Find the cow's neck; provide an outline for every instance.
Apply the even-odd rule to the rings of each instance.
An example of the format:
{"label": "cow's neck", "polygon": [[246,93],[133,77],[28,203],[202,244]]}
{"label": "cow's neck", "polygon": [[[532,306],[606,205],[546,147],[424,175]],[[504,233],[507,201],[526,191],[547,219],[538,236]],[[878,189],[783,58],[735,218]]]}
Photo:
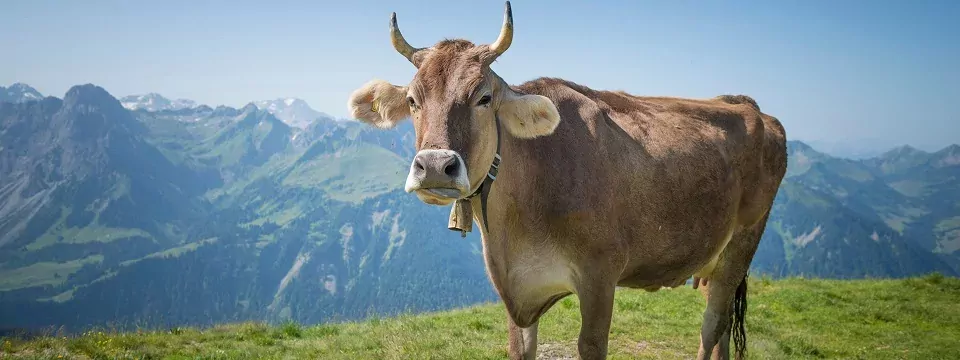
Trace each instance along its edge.
{"label": "cow's neck", "polygon": [[476,199],[480,201],[480,211],[481,225],[489,234],[489,225],[487,204],[492,185],[495,180],[498,173],[501,159],[501,133],[499,116],[495,115],[496,143],[496,148],[492,162],[486,174],[483,179],[473,192],[468,196],[455,202],[454,207],[451,211],[451,225],[448,226],[449,230],[460,231],[462,237],[466,237],[466,232],[470,231],[470,224],[473,220],[471,214],[472,200]]}

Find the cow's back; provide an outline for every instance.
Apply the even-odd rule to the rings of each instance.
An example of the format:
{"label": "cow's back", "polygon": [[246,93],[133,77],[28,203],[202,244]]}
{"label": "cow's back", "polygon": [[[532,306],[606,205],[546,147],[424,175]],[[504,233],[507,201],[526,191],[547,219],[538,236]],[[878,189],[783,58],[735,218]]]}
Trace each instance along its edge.
{"label": "cow's back", "polygon": [[[778,120],[762,113],[754,100],[745,96],[721,96],[711,99],[692,99],[634,96],[621,92],[597,91],[560,79],[542,78],[520,85],[518,89],[526,93],[536,93],[553,99],[563,119],[553,135],[530,143],[532,151],[522,154],[526,162],[543,164],[536,170],[542,178],[558,179],[553,184],[535,189],[561,195],[540,205],[538,212],[559,216],[560,220],[543,226],[563,226],[563,231],[614,229],[610,236],[625,239],[624,250],[628,252],[628,272],[645,274],[651,284],[687,276],[714,254],[737,224],[744,225],[758,221],[769,207],[785,170],[786,157],[784,131]],[[561,161],[547,158],[561,152]],[[593,216],[584,216],[584,210],[592,211]]]}

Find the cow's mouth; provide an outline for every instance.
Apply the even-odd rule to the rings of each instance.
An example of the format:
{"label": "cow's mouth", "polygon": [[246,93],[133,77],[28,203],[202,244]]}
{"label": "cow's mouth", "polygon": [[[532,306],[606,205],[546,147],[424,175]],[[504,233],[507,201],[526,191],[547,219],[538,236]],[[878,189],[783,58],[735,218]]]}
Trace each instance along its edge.
{"label": "cow's mouth", "polygon": [[461,193],[459,189],[451,188],[428,188],[424,189],[419,190],[430,194],[435,197],[449,199],[454,199],[459,198],[460,194]]}
{"label": "cow's mouth", "polygon": [[446,205],[460,198],[462,193],[459,189],[451,188],[423,188],[415,190],[415,192],[420,200],[428,204],[437,205]]}

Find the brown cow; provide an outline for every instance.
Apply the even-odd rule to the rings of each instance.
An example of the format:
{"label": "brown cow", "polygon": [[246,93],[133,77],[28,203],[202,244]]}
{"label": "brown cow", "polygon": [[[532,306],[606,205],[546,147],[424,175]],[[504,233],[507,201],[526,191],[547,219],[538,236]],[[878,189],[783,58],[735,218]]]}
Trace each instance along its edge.
{"label": "brown cow", "polygon": [[465,40],[444,40],[428,48],[413,48],[403,39],[392,14],[390,27],[393,46],[418,69],[411,83],[403,87],[375,79],[353,92],[348,103],[354,118],[385,130],[409,116],[415,124],[417,151],[405,187],[427,204],[444,205],[455,203],[471,211],[480,229],[487,272],[508,313],[510,358],[535,359],[538,320],[557,300],[574,293],[579,298],[582,325],[577,346],[582,359],[605,359],[616,286],[652,290],[683,285],[692,275],[710,283],[699,288],[707,297],[700,338],[699,359],[728,358],[731,332],[740,358],[746,348],[743,319],[746,303],[746,276],[786,167],[785,131],[777,119],[761,112],[755,101],[747,96],[720,96],[709,100],[636,96],[618,91],[600,91],[557,78],[540,78],[515,86],[509,85],[489,67],[510,46],[513,34],[512,11],[507,1],[503,27],[495,44],[479,46]]}

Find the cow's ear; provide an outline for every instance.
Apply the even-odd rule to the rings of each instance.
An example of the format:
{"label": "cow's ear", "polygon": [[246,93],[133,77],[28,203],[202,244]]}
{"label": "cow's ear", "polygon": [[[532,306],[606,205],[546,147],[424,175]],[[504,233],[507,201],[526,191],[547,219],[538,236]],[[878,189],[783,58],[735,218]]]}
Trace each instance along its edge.
{"label": "cow's ear", "polygon": [[348,103],[350,114],[355,118],[363,122],[381,129],[392,129],[396,124],[410,115],[409,107],[406,100],[407,89],[403,86],[394,85],[382,80],[374,79],[354,91],[349,98]]}
{"label": "cow's ear", "polygon": [[497,113],[509,133],[516,137],[526,139],[549,135],[553,133],[561,119],[556,106],[550,99],[544,96],[532,94],[522,94],[507,90],[504,95]]}

